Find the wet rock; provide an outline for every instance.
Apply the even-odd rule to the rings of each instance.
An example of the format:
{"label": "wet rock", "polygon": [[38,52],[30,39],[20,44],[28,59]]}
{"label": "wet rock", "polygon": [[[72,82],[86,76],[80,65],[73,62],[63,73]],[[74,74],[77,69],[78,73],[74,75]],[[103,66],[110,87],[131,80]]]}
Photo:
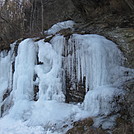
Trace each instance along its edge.
{"label": "wet rock", "polygon": [[[127,91],[127,93],[125,97],[125,100],[123,104],[124,109],[125,110],[121,111],[122,118],[126,121],[128,121],[132,123],[133,125],[134,123],[134,79],[130,80],[125,83],[124,82],[124,87]],[[133,129],[134,131],[134,128]]]}
{"label": "wet rock", "polygon": [[116,122],[117,122],[117,126],[113,129],[112,134],[133,134],[133,127],[132,123],[124,121],[123,119],[119,118],[118,118]]}
{"label": "wet rock", "polygon": [[71,102],[76,103],[81,103],[85,100],[84,99],[86,92],[85,85],[85,81],[82,82],[81,80],[79,83],[75,84],[75,85],[74,87],[74,83],[77,83],[75,81],[71,81],[66,75],[66,103],[73,103]]}
{"label": "wet rock", "polygon": [[81,121],[76,122],[73,124],[73,128],[72,128],[69,130],[68,130],[66,134],[106,134],[106,132],[99,128],[96,128],[92,127],[93,123],[93,120],[91,118],[87,118]]}

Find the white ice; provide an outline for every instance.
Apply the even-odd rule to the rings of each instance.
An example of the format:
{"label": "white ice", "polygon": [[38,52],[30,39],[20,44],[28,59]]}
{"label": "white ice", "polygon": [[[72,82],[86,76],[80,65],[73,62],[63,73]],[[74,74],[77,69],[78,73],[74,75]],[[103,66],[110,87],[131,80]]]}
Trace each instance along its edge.
{"label": "white ice", "polygon": [[75,22],[71,20],[67,20],[69,21],[60,22],[56,24],[55,24],[48,30],[44,32],[44,33],[48,35],[55,34],[61,30],[64,29],[69,29],[67,28],[73,29],[73,27],[75,23]]}
{"label": "white ice", "polygon": [[[115,74],[117,78],[118,76],[119,78],[118,74],[120,73],[121,57],[121,53],[117,48],[115,44],[111,41],[110,41],[103,37],[98,35],[81,35],[75,34],[70,38],[68,48],[68,53],[72,53],[67,57],[68,64],[66,66],[68,73],[72,78],[76,76],[73,75],[76,75],[77,79],[78,82],[85,77],[86,77],[86,89],[88,89],[92,90],[97,87],[99,86],[111,84],[116,80],[114,77]],[[114,74],[115,68],[117,68],[118,66],[118,73]],[[75,68],[72,66],[76,66],[76,72],[72,69]],[[76,57],[76,61],[75,63],[75,59]]]}
{"label": "white ice", "polygon": [[61,77],[62,69],[62,58],[61,53],[62,55],[62,50],[64,38],[61,36],[57,36],[53,38],[52,43],[53,44],[43,42],[43,40],[39,41],[38,43],[39,51],[38,55],[39,59],[39,61],[43,63],[43,64],[35,66],[35,71],[37,74],[39,78],[39,99],[46,100],[56,100],[64,103],[65,97],[62,91],[62,75]]}
{"label": "white ice", "polygon": [[[10,68],[11,64],[10,59],[11,61],[10,51],[9,53],[3,51],[3,52],[0,53],[0,117],[1,115],[1,108],[4,102],[3,103],[3,98],[4,94],[7,94],[5,93],[9,90],[8,87],[9,89],[10,74]],[[7,55],[5,54],[7,53]]]}
{"label": "white ice", "polygon": [[34,43],[32,40],[33,39],[27,39],[23,41],[19,44],[18,50],[18,54],[15,60],[15,70],[13,78],[13,92],[12,90],[13,100],[14,104],[10,112],[11,115],[16,118],[20,118],[25,115],[21,115],[24,113],[26,114],[28,110],[29,112],[30,107],[31,106],[29,106],[31,102],[29,101],[33,100],[33,83],[34,69],[36,58],[36,51]]}
{"label": "white ice", "polygon": [[[14,58],[12,51],[0,53],[0,107],[6,103],[7,105],[7,112],[0,109],[3,113],[3,116],[0,120],[0,134],[63,134],[71,127],[72,122],[88,117],[94,117],[94,126],[98,126],[102,125],[104,129],[110,128],[114,123],[116,115],[103,119],[112,112],[116,113],[119,109],[117,106],[115,98],[123,95],[123,91],[117,87],[121,84],[119,84],[132,77],[133,76],[128,77],[124,75],[125,71],[131,71],[121,66],[123,57],[121,53],[115,44],[104,37],[97,35],[85,35],[73,34],[68,41],[65,37],[58,35],[54,36],[49,43],[42,40],[35,42],[31,39],[26,39],[20,43],[18,47],[17,56]],[[78,83],[86,78],[85,86],[86,88],[86,93],[84,101],[82,104],[66,104],[65,99],[66,93],[65,74],[66,72],[71,81],[76,88]],[[60,30],[73,27],[74,23],[73,21],[67,21],[65,22],[57,23],[46,32],[49,34],[54,34]],[[4,103],[3,96],[9,87],[10,91],[8,102]],[[36,94],[37,100],[34,100],[34,88],[35,84],[39,90]],[[15,66],[14,70],[12,70],[13,62]],[[63,127],[64,125],[69,127]]]}

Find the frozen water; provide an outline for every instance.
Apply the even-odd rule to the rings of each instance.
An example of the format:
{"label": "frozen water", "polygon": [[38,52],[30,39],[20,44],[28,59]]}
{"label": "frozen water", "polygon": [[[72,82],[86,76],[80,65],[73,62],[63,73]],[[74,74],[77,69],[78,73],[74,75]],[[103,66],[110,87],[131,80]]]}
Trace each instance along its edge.
{"label": "frozen water", "polygon": [[19,44],[18,50],[18,54],[15,59],[15,70],[13,78],[13,92],[12,90],[13,100],[14,104],[10,112],[13,117],[18,118],[20,118],[25,115],[21,115],[25,112],[23,111],[28,111],[30,107],[29,106],[30,102],[33,98],[33,83],[34,69],[36,57],[36,51],[34,43],[32,40],[33,39],[27,39],[23,41]]}
{"label": "frozen water", "polygon": [[[35,42],[31,39],[26,39],[19,44],[17,52],[15,54],[15,44],[11,46],[11,50],[8,52],[4,51],[0,53],[0,110],[2,117],[0,120],[0,133],[5,134],[42,134],[64,134],[71,126],[72,122],[88,117],[94,117],[94,126],[99,127],[101,124],[104,129],[113,127],[115,119],[117,115],[106,117],[112,113],[117,113],[119,109],[116,99],[124,94],[122,90],[118,88],[124,81],[134,77],[132,76],[125,76],[125,72],[133,72],[133,71],[122,66],[123,57],[121,53],[114,43],[99,35],[84,35],[74,34],[68,39],[60,35],[55,35],[49,43],[42,40]],[[86,92],[85,98],[82,104],[65,104],[66,90],[66,76],[71,80],[74,91],[77,90],[77,86],[80,81],[85,82]],[[67,21],[54,24],[47,32],[47,34],[54,34],[62,29],[73,28],[74,22],[72,21]],[[36,95],[36,101],[34,98]]]}
{"label": "frozen water", "polygon": [[[70,38],[68,46],[68,55],[67,62],[68,60],[67,68],[68,74],[69,74],[71,78],[76,77],[77,77],[77,84],[82,78],[82,81],[85,76],[86,78],[86,87],[87,91],[89,89],[91,90],[99,86],[111,84],[115,81],[117,80],[113,78],[114,70],[121,65],[121,54],[114,43],[101,36],[95,35],[81,35],[75,34]],[[118,71],[119,71],[120,74],[120,68]],[[118,77],[118,74],[115,75]]]}
{"label": "frozen water", "polygon": [[38,43],[39,49],[38,58],[39,56],[39,61],[43,63],[43,64],[35,66],[35,73],[36,71],[38,78],[39,76],[39,99],[48,100],[55,100],[59,101],[64,102],[65,98],[65,97],[62,91],[62,80],[61,73],[62,69],[61,65],[62,63],[62,58],[61,56],[63,44],[62,45],[62,40],[64,40],[65,39],[61,36],[58,36],[54,38],[53,37],[52,44],[48,43],[44,43],[43,41],[39,41]]}
{"label": "frozen water", "polygon": [[30,126],[30,127],[24,122],[20,120],[13,120],[15,119],[8,117],[4,117],[6,118],[1,118],[0,121],[0,133],[3,134],[44,134],[44,130],[43,127],[39,126]]}
{"label": "frozen water", "polygon": [[67,20],[69,21],[60,22],[56,24],[55,24],[48,30],[44,32],[44,33],[48,35],[55,34],[61,30],[64,29],[69,29],[67,28],[73,29],[73,27],[75,23],[75,22],[71,20]]}
{"label": "frozen water", "polygon": [[10,60],[11,56],[10,58],[10,52],[6,55],[5,56],[6,52],[1,52],[0,55],[0,117],[1,115],[1,111],[2,109],[1,108],[4,102],[3,103],[3,98],[4,94],[6,94],[8,90],[9,86],[10,76]]}
{"label": "frozen water", "polygon": [[89,114],[94,117],[100,115],[106,116],[113,112],[114,114],[114,112],[118,112],[119,111],[119,107],[116,106],[118,105],[116,101],[118,101],[118,97],[123,95],[123,91],[121,89],[113,88],[115,87],[105,86],[101,86],[99,87],[98,87],[93,90],[88,91],[85,97],[84,105],[86,110],[89,110]]}

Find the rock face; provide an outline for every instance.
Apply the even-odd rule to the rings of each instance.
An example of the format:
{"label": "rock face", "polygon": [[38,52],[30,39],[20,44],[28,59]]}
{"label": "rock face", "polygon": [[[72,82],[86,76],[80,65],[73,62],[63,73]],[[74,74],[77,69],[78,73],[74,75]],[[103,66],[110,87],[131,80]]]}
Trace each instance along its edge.
{"label": "rock face", "polygon": [[133,0],[121,0],[123,1],[117,0],[106,0],[108,1],[102,0],[72,0],[72,1],[77,9],[84,15],[87,16],[93,16],[94,18],[94,15],[99,15],[106,12],[106,11],[113,12],[113,13],[116,12],[129,11],[133,11],[134,9],[134,4]]}
{"label": "rock face", "polygon": [[72,129],[68,130],[66,134],[91,134],[89,133],[94,134],[98,133],[101,134],[105,134],[106,132],[100,129],[95,129],[97,128],[92,127],[93,121],[91,118],[86,118],[88,119],[84,119],[83,121],[76,122],[74,123],[74,127]]}
{"label": "rock face", "polygon": [[[66,134],[109,134],[107,133],[109,132],[103,130],[99,128],[96,128],[92,127],[92,123],[93,123],[92,119],[88,118],[86,119],[85,120],[74,123],[74,127],[72,129],[68,130]],[[133,134],[133,128],[129,122],[126,123],[125,121],[120,118],[117,119],[117,124],[118,124],[112,131],[112,133],[113,134]],[[110,134],[111,132],[111,131],[109,131]]]}

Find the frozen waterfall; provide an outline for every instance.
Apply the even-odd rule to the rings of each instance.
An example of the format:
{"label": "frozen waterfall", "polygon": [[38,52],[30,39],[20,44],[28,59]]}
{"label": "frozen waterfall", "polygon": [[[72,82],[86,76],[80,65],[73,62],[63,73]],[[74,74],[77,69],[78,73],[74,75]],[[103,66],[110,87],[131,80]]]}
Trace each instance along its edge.
{"label": "frozen waterfall", "polygon": [[[2,118],[0,120],[0,133],[4,134],[13,133],[18,130],[19,132],[15,134],[22,134],[24,127],[25,131],[25,134],[36,134],[35,131],[39,134],[57,134],[55,133],[62,134],[66,132],[67,128],[62,129],[65,124],[70,127],[72,121],[76,121],[88,117],[96,117],[94,125],[98,126],[101,121],[100,117],[110,115],[111,112],[117,113],[119,109],[115,100],[116,97],[123,95],[123,91],[119,89],[119,85],[124,77],[124,73],[127,69],[122,66],[123,57],[120,51],[114,43],[99,35],[88,35],[72,34],[68,39],[61,35],[57,34],[48,42],[44,42],[44,40],[35,41],[35,39],[24,39],[18,46],[17,54],[15,54],[16,43],[12,44],[9,52],[4,51],[0,53],[0,114]],[[86,95],[82,104],[69,104],[65,103],[67,88],[66,82],[67,76],[71,83],[70,90],[78,90],[79,86],[78,85],[81,81],[85,86]],[[113,118],[108,118],[112,123],[108,125],[102,124],[103,128],[110,128],[113,124]],[[3,125],[5,122],[9,122],[7,124]],[[11,126],[13,122],[14,126]]]}

